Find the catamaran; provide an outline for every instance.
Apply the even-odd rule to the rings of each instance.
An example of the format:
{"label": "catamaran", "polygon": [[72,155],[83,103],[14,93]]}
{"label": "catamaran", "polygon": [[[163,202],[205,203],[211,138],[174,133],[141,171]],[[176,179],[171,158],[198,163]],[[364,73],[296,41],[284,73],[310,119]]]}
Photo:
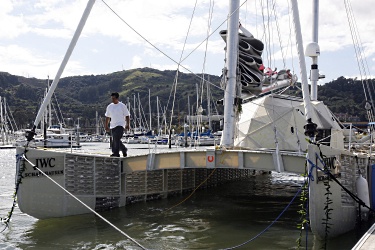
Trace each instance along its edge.
{"label": "catamaran", "polygon": [[[256,96],[282,85],[295,84],[297,78],[286,69],[275,74],[273,70],[265,70],[262,61],[263,43],[255,37],[243,27],[239,28],[239,0],[230,0],[229,5],[228,29],[219,33],[226,42],[226,51],[224,75],[224,126],[219,147],[162,153],[152,153],[145,155],[123,158],[113,158],[97,154],[87,154],[63,152],[31,148],[27,145],[17,148],[17,155],[22,156],[17,162],[18,205],[21,211],[37,218],[60,217],[88,213],[92,210],[99,211],[127,205],[135,201],[166,197],[171,193],[196,189],[207,177],[209,184],[217,184],[250,176],[254,170],[300,173],[309,175],[309,196],[308,203],[310,227],[316,236],[322,238],[327,237],[327,225],[330,225],[329,236],[334,237],[353,229],[357,216],[357,206],[349,194],[366,192],[355,187],[356,179],[361,175],[367,180],[369,162],[368,155],[354,154],[344,149],[343,138],[343,130],[338,121],[326,106],[316,98],[316,84],[320,77],[317,61],[320,52],[317,40],[307,46],[306,55],[311,57],[313,62],[311,68],[312,94],[310,98],[309,92],[297,0],[292,0],[292,8],[300,66],[303,98],[271,93],[260,97]],[[91,10],[95,0],[89,0],[63,61],[49,90],[35,120],[33,129],[27,133],[27,140],[32,141],[35,130],[57,85]],[[329,186],[329,195],[325,194]]]}

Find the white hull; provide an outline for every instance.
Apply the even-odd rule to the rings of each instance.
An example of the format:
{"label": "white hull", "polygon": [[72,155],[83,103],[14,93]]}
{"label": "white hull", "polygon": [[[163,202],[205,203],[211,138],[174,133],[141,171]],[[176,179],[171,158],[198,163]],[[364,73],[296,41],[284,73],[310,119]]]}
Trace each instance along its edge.
{"label": "white hull", "polygon": [[[332,210],[329,216],[331,217],[328,222],[333,225],[330,225],[328,237],[330,238],[335,237],[354,229],[358,213],[358,205],[335,181],[329,180],[331,194],[328,198],[333,202],[329,206]],[[358,166],[357,164],[356,155],[345,150],[339,150],[324,146],[319,146],[323,154],[329,159],[337,158],[340,164],[334,164],[330,171],[337,179],[346,188],[354,194],[358,194],[355,183],[358,177],[358,167],[363,177],[368,180],[368,174],[370,170],[367,169],[369,158],[365,155],[357,155],[358,159]],[[324,208],[326,205],[326,187],[322,178],[327,177],[323,172],[313,168],[312,175],[313,179],[310,183],[309,198],[309,206],[310,224],[312,232],[319,238],[325,239],[325,226],[323,222],[326,217],[326,211]],[[321,153],[316,145],[309,145],[309,159],[320,168],[324,168],[318,157]]]}

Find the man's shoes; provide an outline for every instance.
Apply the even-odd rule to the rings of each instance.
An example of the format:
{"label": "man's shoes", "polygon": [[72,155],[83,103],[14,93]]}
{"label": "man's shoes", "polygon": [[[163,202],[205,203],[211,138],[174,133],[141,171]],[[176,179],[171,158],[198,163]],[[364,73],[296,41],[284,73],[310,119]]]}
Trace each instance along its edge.
{"label": "man's shoes", "polygon": [[120,157],[120,155],[111,154],[110,157]]}
{"label": "man's shoes", "polygon": [[127,157],[127,148],[126,148],[121,152],[123,153],[123,157]]}

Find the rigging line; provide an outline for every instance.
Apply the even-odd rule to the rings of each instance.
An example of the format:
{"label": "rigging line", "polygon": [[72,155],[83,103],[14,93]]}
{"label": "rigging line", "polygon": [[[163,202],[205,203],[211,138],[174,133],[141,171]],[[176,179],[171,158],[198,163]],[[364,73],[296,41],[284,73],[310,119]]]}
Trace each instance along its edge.
{"label": "rigging line", "polygon": [[272,221],[270,225],[269,225],[263,230],[255,236],[252,238],[236,246],[231,247],[222,249],[219,250],[229,250],[238,248],[243,246],[251,242],[256,239],[264,233],[278,221],[281,216],[285,213],[294,201],[301,191],[303,186],[300,186],[297,192],[292,199],[279,215],[277,216],[275,220]]}
{"label": "rigging line", "polygon": [[65,123],[65,122],[62,111],[61,112],[60,106],[58,102],[56,94],[55,93],[53,94],[57,104],[58,110],[60,114],[62,121],[62,123],[66,124]]}
{"label": "rigging line", "polygon": [[[147,39],[143,36],[137,31],[129,24],[116,12],[103,0],[102,1],[109,9],[111,11],[126,25],[132,30],[146,42],[150,45],[155,49],[172,61],[184,69],[188,72],[192,74],[198,78],[201,79],[203,78],[199,76],[199,75],[191,71],[191,70],[179,63],[156,46],[156,45],[153,44]],[[221,90],[226,91],[217,86],[209,81],[208,83],[217,88]],[[182,60],[180,61],[183,62],[191,53],[189,55]],[[215,32],[227,19],[214,31]],[[201,45],[199,45],[195,50],[200,46]],[[207,37],[205,40],[208,39]],[[231,16],[233,13],[230,15]],[[212,32],[211,35],[213,34]],[[201,43],[202,44],[204,41]]]}
{"label": "rigging line", "polygon": [[[349,0],[347,0],[348,4],[348,8],[349,8],[351,14],[351,18],[353,23],[354,30],[356,34],[358,42],[358,46],[360,53],[362,62],[362,66],[365,74],[366,75],[366,79],[368,78],[369,70],[367,63],[366,57],[364,52],[361,39],[359,34],[358,27],[351,4]],[[367,66],[367,74],[366,72],[366,68],[364,64],[363,66],[363,62],[365,62]]]}
{"label": "rigging line", "polygon": [[286,64],[284,52],[283,47],[281,35],[280,28],[277,15],[276,8],[276,1],[273,1],[273,5],[272,7],[274,14],[275,20],[277,31],[278,37],[279,39],[280,49],[282,56],[283,64],[284,68],[286,68]]}
{"label": "rigging line", "polygon": [[17,131],[18,131],[18,128],[17,123],[16,123],[12,113],[10,109],[9,105],[7,105],[8,107],[9,112],[10,116],[13,121],[11,122],[13,122],[15,126]]}
{"label": "rigging line", "polygon": [[57,111],[56,110],[53,102],[51,102],[53,110],[54,110],[58,123],[60,124],[61,122],[57,114]]}
{"label": "rigging line", "polygon": [[217,168],[214,168],[210,174],[206,177],[206,179],[201,182],[187,197],[180,202],[167,209],[161,212],[163,213],[167,212],[183,203],[189,199],[196,191],[197,190],[214,174]]}
{"label": "rigging line", "polygon": [[[368,94],[370,98],[371,108],[370,106],[370,111],[367,112],[369,121],[373,121],[374,120],[373,113],[374,105],[371,93],[368,82],[365,68],[363,62],[364,61],[363,57],[363,53],[361,49],[360,38],[359,39],[358,29],[356,26],[354,14],[351,8],[349,1],[345,1],[345,6],[350,29],[351,33],[352,40],[356,55],[358,67],[360,72],[362,85],[366,100],[368,103],[368,98],[366,93],[366,89],[367,87]],[[365,75],[365,82],[364,84],[362,73]],[[366,88],[365,87],[366,84]]]}
{"label": "rigging line", "polygon": [[[206,43],[204,57],[202,68],[202,78],[203,78],[201,82],[201,98],[200,102],[202,105],[203,94],[204,90],[205,76],[205,70],[206,62],[208,47],[208,40],[207,38]],[[207,35],[209,35],[209,33],[211,26],[213,10],[214,5],[214,1],[212,1],[210,0],[209,13],[208,23],[207,28]]]}
{"label": "rigging line", "polygon": [[41,170],[34,164],[31,161],[27,159],[25,155],[22,155],[22,158],[28,162],[33,168],[39,171],[42,175],[46,177],[51,181],[76,200],[84,206],[93,213],[104,221],[111,226],[116,230],[126,237],[138,246],[143,249],[148,249],[144,247],[134,239],[124,232],[117,227],[102,216],[83,202],[67,190],[49,176]]}
{"label": "rigging line", "polygon": [[[366,79],[366,83],[372,105],[374,105],[374,104],[368,80],[369,80],[370,71],[369,68],[364,50],[359,32],[358,27],[350,1],[348,0],[349,8],[351,12],[352,19],[353,25],[355,29],[356,34],[358,41],[358,45],[361,57],[361,62],[365,75]],[[367,74],[366,72],[367,69]]]}
{"label": "rigging line", "polygon": [[360,72],[361,80],[365,97],[366,100],[368,100],[365,88],[363,83],[363,79],[362,72],[358,58],[358,52],[357,50],[355,38],[353,34],[353,29],[354,29],[353,25],[350,20],[349,12],[348,8],[347,1],[345,1],[345,7],[347,15],[347,17],[351,33],[352,41],[353,41],[353,45],[355,52],[357,60],[357,64]]}
{"label": "rigging line", "polygon": [[290,8],[290,3],[291,2],[287,1],[288,5],[288,19],[289,29],[289,33],[288,46],[286,47],[290,47],[291,58],[292,64],[293,73],[295,72],[294,63],[294,57],[292,43],[292,37],[291,32],[292,34],[293,30],[291,26],[291,15],[290,11],[291,7]]}
{"label": "rigging line", "polygon": [[219,24],[217,28],[207,37],[197,46],[185,57],[184,58],[181,62],[185,61],[190,55],[194,52],[207,40],[224,24],[232,15],[244,5],[247,1],[248,0],[245,0],[238,8],[228,15],[228,16],[223,22]]}
{"label": "rigging line", "polygon": [[255,19],[256,31],[257,37],[259,37],[258,30],[258,13],[257,8],[258,10],[257,5],[257,0],[255,2]]}
{"label": "rigging line", "polygon": [[170,120],[170,124],[169,126],[171,129],[174,109],[175,100],[177,88],[179,72],[179,68],[181,64],[182,60],[182,57],[185,50],[185,47],[187,42],[188,34],[189,36],[191,26],[195,12],[197,4],[197,0],[196,0],[190,20],[190,21],[185,39],[181,53],[175,76],[174,83],[172,86],[171,90],[170,95],[167,102],[167,108],[168,108],[171,95],[174,87],[174,91],[172,107],[172,112]]}
{"label": "rigging line", "polygon": [[267,58],[269,62],[269,66],[272,70],[273,63],[272,65],[272,53],[271,46],[272,38],[271,34],[270,15],[269,0],[267,0],[267,16],[268,38],[267,44],[268,48]]}
{"label": "rigging line", "polygon": [[[264,41],[265,44],[267,42],[266,29],[267,31],[266,25],[266,21],[265,19],[264,8],[265,10],[263,0],[260,1],[261,5],[262,13],[261,12],[262,16],[263,31],[262,38],[259,40]],[[268,58],[268,50],[266,50],[266,57],[264,58]],[[265,64],[264,62],[263,64]]]}

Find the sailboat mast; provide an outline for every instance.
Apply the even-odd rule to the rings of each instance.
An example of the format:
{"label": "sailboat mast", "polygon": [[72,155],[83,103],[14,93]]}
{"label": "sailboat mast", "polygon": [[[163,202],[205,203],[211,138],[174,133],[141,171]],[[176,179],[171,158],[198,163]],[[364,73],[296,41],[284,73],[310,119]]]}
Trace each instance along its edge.
{"label": "sailboat mast", "polygon": [[[52,116],[51,112],[52,114],[51,109],[51,99],[48,104],[48,113],[49,111],[48,116],[48,124],[50,128],[52,125]],[[50,88],[50,84],[49,77],[48,75],[47,83],[47,87],[48,89]]]}
{"label": "sailboat mast", "polygon": [[160,135],[160,123],[159,118],[160,120],[159,105],[159,99],[157,95],[157,135]]}
{"label": "sailboat mast", "polygon": [[5,136],[4,122],[3,113],[3,105],[1,95],[0,98],[0,115],[1,131],[0,129],[1,133],[2,141],[3,145],[5,144],[5,140],[4,142]]}
{"label": "sailboat mast", "polygon": [[306,64],[304,55],[303,44],[299,14],[297,0],[292,0],[292,9],[296,39],[297,48],[299,60],[301,77],[301,83],[305,113],[305,116],[307,123],[304,127],[305,129],[305,135],[310,137],[313,141],[317,131],[316,130],[317,125],[312,122],[312,112],[313,110],[309,94],[308,83],[306,69]]}
{"label": "sailboat mast", "polygon": [[96,111],[96,135],[99,135],[99,124],[98,115],[98,111]]}
{"label": "sailboat mast", "polygon": [[[75,32],[71,42],[70,43],[66,53],[62,62],[55,77],[47,94],[43,101],[43,102],[39,110],[33,126],[32,130],[35,134],[35,130],[37,126],[41,120],[44,113],[48,104],[50,101],[53,93],[56,88],[61,76],[70,57],[72,53],[80,35],[83,29],[88,17],[95,2],[95,0],[89,0]],[[28,140],[31,140],[33,136],[31,132],[30,134],[27,135]]]}
{"label": "sailboat mast", "polygon": [[211,117],[211,102],[210,95],[211,95],[210,91],[210,87],[209,82],[210,82],[209,75],[207,76],[208,80],[206,83],[207,85],[207,112],[209,129],[212,130]]}
{"label": "sailboat mast", "polygon": [[238,37],[239,15],[239,0],[229,0],[229,8],[228,33],[227,41],[226,58],[226,68],[227,66],[226,75],[226,79],[227,81],[224,98],[224,119],[223,134],[221,140],[221,145],[228,147],[232,147],[234,143],[234,133],[235,115],[234,102],[236,94],[236,85],[237,77],[236,73],[238,52]]}
{"label": "sailboat mast", "polygon": [[149,122],[150,120],[149,127],[149,131],[153,130],[152,129],[151,123],[152,121],[151,104],[150,95],[151,97],[150,90],[149,88]]}
{"label": "sailboat mast", "polygon": [[312,37],[312,41],[313,41],[312,45],[308,44],[307,49],[311,46],[313,46],[312,49],[313,54],[311,55],[306,53],[306,55],[311,57],[312,59],[310,78],[311,82],[311,100],[313,101],[317,100],[317,84],[319,79],[318,60],[318,56],[320,52],[318,44],[318,35],[319,13],[319,0],[313,0],[313,18]]}

